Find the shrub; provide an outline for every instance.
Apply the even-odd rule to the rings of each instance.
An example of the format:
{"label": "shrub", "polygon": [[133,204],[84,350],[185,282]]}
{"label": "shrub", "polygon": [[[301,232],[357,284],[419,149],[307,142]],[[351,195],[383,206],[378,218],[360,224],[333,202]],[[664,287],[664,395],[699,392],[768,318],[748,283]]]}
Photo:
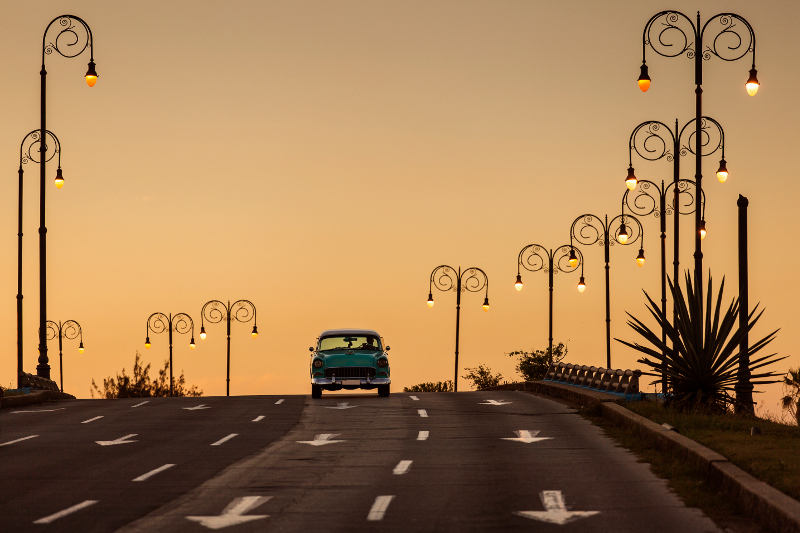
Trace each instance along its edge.
{"label": "shrub", "polygon": [[500,373],[493,375],[489,367],[480,364],[478,367],[472,368],[464,368],[468,373],[462,377],[472,382],[472,387],[474,388],[481,389],[499,385],[502,378]]}
{"label": "shrub", "polygon": [[796,369],[790,369],[784,378],[783,384],[786,395],[781,398],[781,404],[784,410],[788,411],[795,419],[800,426],[800,366]]}
{"label": "shrub", "polygon": [[[117,374],[116,378],[110,377],[103,380],[103,391],[98,387],[93,378],[90,392],[93,399],[96,391],[100,398],[110,399],[119,398],[154,397],[165,397],[170,396],[170,389],[168,381],[169,365],[169,360],[165,361],[164,368],[160,370],[158,378],[152,381],[149,376],[150,364],[144,367],[142,366],[139,353],[137,350],[133,370],[133,376],[128,376],[123,368],[121,374]],[[202,393],[195,384],[190,389],[186,389],[184,373],[177,379],[173,378],[173,396],[200,397]]]}
{"label": "shrub", "polygon": [[454,388],[453,381],[451,380],[440,382],[428,382],[415,385],[411,387],[404,387],[404,392],[453,392]]}
{"label": "shrub", "polygon": [[522,376],[525,381],[537,381],[543,379],[551,363],[551,356],[552,354],[552,363],[557,363],[563,360],[568,352],[568,350],[564,343],[560,343],[554,347],[551,354],[549,345],[545,350],[538,350],[529,352],[521,351],[515,351],[505,354],[511,357],[518,357],[519,361],[516,368],[517,372]]}

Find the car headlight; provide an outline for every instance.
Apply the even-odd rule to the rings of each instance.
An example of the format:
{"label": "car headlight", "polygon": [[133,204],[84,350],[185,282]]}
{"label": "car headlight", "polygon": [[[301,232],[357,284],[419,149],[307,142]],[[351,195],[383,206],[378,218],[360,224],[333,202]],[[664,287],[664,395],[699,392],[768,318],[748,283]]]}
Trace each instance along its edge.
{"label": "car headlight", "polygon": [[377,364],[378,366],[383,368],[388,366],[389,362],[388,363],[388,359],[382,358],[377,360]]}
{"label": "car headlight", "polygon": [[315,359],[313,362],[313,366],[316,368],[321,368],[323,365],[324,364],[322,360],[320,359]]}

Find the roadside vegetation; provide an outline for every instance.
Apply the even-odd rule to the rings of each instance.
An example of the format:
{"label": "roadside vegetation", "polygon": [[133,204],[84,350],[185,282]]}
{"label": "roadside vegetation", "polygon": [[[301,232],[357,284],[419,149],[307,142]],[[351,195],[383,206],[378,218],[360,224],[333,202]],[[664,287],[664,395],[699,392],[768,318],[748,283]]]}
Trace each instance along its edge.
{"label": "roadside vegetation", "polygon": [[[138,351],[136,353],[132,376],[127,375],[124,368],[115,377],[109,377],[103,380],[103,386],[102,391],[93,378],[90,393],[93,399],[96,392],[98,397],[106,399],[148,397],[163,397],[170,396],[169,375],[169,360],[165,361],[164,368],[158,371],[158,377],[151,380],[149,373],[151,365],[142,366],[141,357]],[[202,391],[198,389],[196,385],[187,388],[184,374],[182,372],[179,378],[173,378],[173,391],[172,396],[198,397],[202,395]]]}
{"label": "roadside vegetation", "polygon": [[411,387],[404,387],[404,392],[454,392],[454,387],[452,379],[447,381],[433,382],[428,382],[415,385]]}
{"label": "roadside vegetation", "polygon": [[549,346],[544,350],[531,350],[530,352],[520,351],[515,351],[505,354],[510,357],[516,357],[519,359],[516,369],[519,375],[526,381],[537,381],[543,379],[550,364],[551,358],[553,363],[557,363],[561,361],[566,357],[568,350],[564,343],[560,343],[552,349],[552,354]]}

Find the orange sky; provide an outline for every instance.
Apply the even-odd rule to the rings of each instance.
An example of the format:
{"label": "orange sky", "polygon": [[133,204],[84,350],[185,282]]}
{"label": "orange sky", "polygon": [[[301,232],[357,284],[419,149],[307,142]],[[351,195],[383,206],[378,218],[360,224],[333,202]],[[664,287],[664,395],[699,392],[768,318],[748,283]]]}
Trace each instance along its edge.
{"label": "orange sky", "polygon": [[[482,295],[465,294],[462,307],[461,367],[484,364],[512,378],[514,362],[503,353],[547,345],[547,275],[526,273],[523,292],[513,290],[518,250],[533,242],[555,247],[569,241],[569,224],[581,213],[617,215],[628,161],[627,140],[634,126],[648,119],[686,122],[694,116],[693,62],[683,57],[668,59],[647,53],[653,87],[644,95],[637,87],[643,26],[657,10],[671,8],[691,14],[700,6],[704,18],[725,10],[741,14],[754,26],[758,42],[759,95],[749,98],[744,89],[750,57],[730,64],[715,58],[705,63],[704,112],[724,125],[730,178],[723,186],[712,176],[719,159],[705,160],[708,238],[704,242],[705,264],[719,282],[724,274],[730,298],[738,285],[736,199],[740,193],[750,198],[750,300],[767,310],[751,340],[781,326],[772,350],[792,357],[775,366],[781,371],[798,366],[794,266],[800,260],[793,216],[798,190],[793,142],[797,139],[798,33],[792,25],[800,13],[796,2],[676,1],[661,5],[643,2],[516,1],[294,2],[119,2],[6,3],[0,41],[6,74],[1,80],[0,166],[8,176],[0,217],[2,253],[0,283],[0,383],[15,383],[17,166],[20,139],[39,124],[39,75],[42,31],[53,17],[68,12],[84,18],[94,31],[98,82],[90,90],[82,79],[89,58],[48,57],[48,127],[61,138],[65,187],[48,189],[48,311],[53,320],[75,319],[83,325],[85,353],[79,356],[76,341],[65,344],[65,390],[88,398],[90,383],[131,367],[137,349],[157,368],[167,356],[167,335],[150,336],[154,347],[144,352],[145,321],[152,312],[187,312],[197,320],[205,301],[247,298],[258,307],[260,338],[250,339],[251,324],[233,324],[232,394],[308,393],[308,347],[322,329],[353,326],[379,329],[391,346],[393,388],[453,378],[455,293],[437,293],[434,309],[425,306],[430,271],[439,264],[481,267],[489,275],[490,312],[481,312]],[[555,340],[569,343],[569,361],[599,366],[606,363],[602,247],[584,248],[587,291],[578,295],[576,274],[555,276]],[[634,264],[638,246],[611,250],[612,335],[635,340],[623,313],[645,316],[642,288],[659,297],[658,221],[645,218],[646,267]],[[35,371],[38,317],[38,166],[25,166],[25,370]],[[176,336],[174,366],[209,395],[225,392],[225,326],[215,324],[193,352],[186,337]],[[671,163],[637,161],[637,175],[655,181],[672,179]],[[611,359],[614,367],[635,368],[638,354],[614,342]],[[691,268],[691,220],[683,217],[682,264]],[[781,386],[773,385],[758,400],[775,413]],[[49,344],[54,378],[58,380],[57,343]],[[692,178],[693,159],[683,159],[684,178]]]}

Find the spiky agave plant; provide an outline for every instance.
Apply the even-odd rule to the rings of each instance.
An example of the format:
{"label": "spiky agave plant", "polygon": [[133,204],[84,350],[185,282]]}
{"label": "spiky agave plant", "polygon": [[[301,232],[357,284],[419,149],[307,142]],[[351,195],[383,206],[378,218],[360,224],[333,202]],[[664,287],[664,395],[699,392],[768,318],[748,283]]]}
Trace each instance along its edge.
{"label": "spiky agave plant", "polygon": [[[667,378],[669,400],[681,406],[696,405],[724,409],[731,403],[731,392],[736,384],[740,358],[739,344],[743,336],[753,328],[763,313],[758,311],[758,304],[749,315],[747,329],[738,328],[739,298],[735,298],[722,314],[723,278],[712,314],[713,286],[710,272],[707,287],[707,301],[705,317],[703,311],[703,295],[694,291],[691,275],[686,273],[687,299],[680,287],[668,280],[677,314],[674,327],[669,316],[662,312],[659,305],[645,292],[648,303],[648,310],[658,323],[658,334],[628,312],[629,325],[653,347],[616,339],[620,342],[646,355],[637,361],[648,366]],[[759,385],[779,382],[778,375],[770,371],[757,373],[753,372],[785,358],[773,354],[750,360],[751,384]],[[775,338],[777,330],[749,346],[747,356],[751,358]],[[666,333],[667,343],[662,342],[660,331],[662,327]]]}

